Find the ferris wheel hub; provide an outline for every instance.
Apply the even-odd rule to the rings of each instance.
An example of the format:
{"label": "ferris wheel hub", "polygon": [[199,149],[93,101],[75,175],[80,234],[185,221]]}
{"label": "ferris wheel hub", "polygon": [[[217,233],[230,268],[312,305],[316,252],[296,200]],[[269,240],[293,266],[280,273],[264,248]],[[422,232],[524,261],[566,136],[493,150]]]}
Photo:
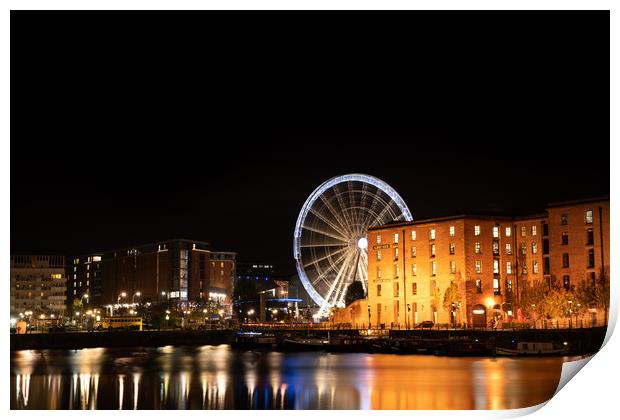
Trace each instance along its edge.
{"label": "ferris wheel hub", "polygon": [[358,240],[357,244],[360,249],[367,249],[368,243],[366,238],[364,237],[363,237]]}

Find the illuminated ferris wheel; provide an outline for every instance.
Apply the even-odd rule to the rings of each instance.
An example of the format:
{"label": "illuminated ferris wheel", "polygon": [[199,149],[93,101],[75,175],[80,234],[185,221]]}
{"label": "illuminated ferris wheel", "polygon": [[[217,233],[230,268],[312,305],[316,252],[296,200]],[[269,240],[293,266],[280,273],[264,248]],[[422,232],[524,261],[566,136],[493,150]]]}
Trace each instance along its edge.
{"label": "illuminated ferris wheel", "polygon": [[396,191],[380,179],[365,174],[349,174],[332,178],[323,183],[308,197],[298,217],[294,234],[294,256],[299,276],[307,292],[320,308],[319,314],[324,315],[327,309],[334,306],[342,307],[348,285],[354,281],[361,281],[365,290],[367,286],[368,274],[368,256],[366,232],[369,227],[385,224],[397,220],[408,221],[412,220],[411,214],[403,200]]}

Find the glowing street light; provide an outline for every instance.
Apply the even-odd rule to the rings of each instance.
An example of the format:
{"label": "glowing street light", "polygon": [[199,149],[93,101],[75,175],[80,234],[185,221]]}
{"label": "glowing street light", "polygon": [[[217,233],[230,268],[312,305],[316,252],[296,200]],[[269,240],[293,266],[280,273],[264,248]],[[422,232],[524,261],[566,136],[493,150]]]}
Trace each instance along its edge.
{"label": "glowing street light", "polygon": [[141,296],[141,292],[139,291],[137,291],[133,294],[132,299],[132,303],[135,303],[135,298],[136,296],[140,297]]}

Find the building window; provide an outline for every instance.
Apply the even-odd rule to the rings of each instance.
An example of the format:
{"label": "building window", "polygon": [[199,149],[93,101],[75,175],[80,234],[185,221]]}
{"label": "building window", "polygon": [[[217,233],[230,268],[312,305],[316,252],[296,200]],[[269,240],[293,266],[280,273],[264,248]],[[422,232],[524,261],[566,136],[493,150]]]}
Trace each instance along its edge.
{"label": "building window", "polygon": [[522,274],[527,274],[527,264],[528,263],[524,262],[521,267],[522,271]]}
{"label": "building window", "polygon": [[415,241],[417,237],[417,234],[415,230],[414,229],[411,233],[411,237],[412,241]]}
{"label": "building window", "polygon": [[521,226],[521,236],[524,237],[526,236],[526,228],[525,226]]}
{"label": "building window", "polygon": [[563,225],[567,225],[568,223],[568,215],[566,214],[562,214],[561,217],[561,224]]}
{"label": "building window", "polygon": [[381,261],[381,250],[377,250],[376,253],[376,259],[377,261]]}
{"label": "building window", "polygon": [[564,275],[563,278],[563,286],[566,291],[570,290],[570,276],[568,275]]}
{"label": "building window", "polygon": [[537,260],[533,260],[532,263],[532,270],[534,274],[538,274],[539,271],[538,266],[538,262]]}
{"label": "building window", "polygon": [[435,240],[436,232],[436,231],[433,227],[431,230],[430,228],[429,235],[429,239],[431,240]]}
{"label": "building window", "polygon": [[493,238],[499,238],[499,226],[493,226],[492,232]]}
{"label": "building window", "polygon": [[511,293],[512,291],[512,280],[510,279],[506,279],[506,289],[508,293]]}
{"label": "building window", "polygon": [[398,233],[394,233],[393,239],[394,239],[393,241],[395,244],[398,243]]}
{"label": "building window", "polygon": [[526,255],[526,245],[523,241],[521,244],[521,251],[522,255]]}
{"label": "building window", "polygon": [[479,242],[476,242],[475,245],[475,254],[480,254],[481,252],[481,246]]}
{"label": "building window", "polygon": [[543,236],[548,236],[549,234],[548,225],[547,223],[543,223]]}
{"label": "building window", "polygon": [[590,210],[586,210],[585,215],[585,223],[588,224],[592,224],[593,222],[593,211],[589,209]]}
{"label": "building window", "polygon": [[512,244],[508,243],[506,245],[506,253],[507,255],[511,255],[512,253],[511,245]]}
{"label": "building window", "polygon": [[569,254],[567,253],[563,253],[562,258],[563,269],[564,268],[569,268]]}
{"label": "building window", "polygon": [[454,261],[450,261],[450,273],[452,274],[456,274],[456,262]]}
{"label": "building window", "polygon": [[532,236],[536,236],[537,234],[537,227],[536,225],[532,225],[531,228],[531,232]]}
{"label": "building window", "polygon": [[396,278],[400,277],[399,276],[399,264],[395,263],[394,266],[395,279]]}
{"label": "building window", "polygon": [[545,257],[543,260],[543,274],[545,275],[549,275],[550,273],[550,261],[548,257]]}
{"label": "building window", "polygon": [[449,251],[450,255],[454,255],[455,253],[455,246],[454,242],[450,242],[449,247]]}
{"label": "building window", "polygon": [[54,279],[60,279],[62,278],[62,274],[57,273],[55,274],[51,274],[51,278]]}
{"label": "building window", "polygon": [[430,247],[430,255],[431,257],[435,257],[436,253],[436,246],[435,244],[431,244]]}
{"label": "building window", "polygon": [[475,282],[476,292],[477,294],[481,294],[482,292],[482,284],[480,279],[476,279]]}
{"label": "building window", "polygon": [[493,282],[494,295],[501,295],[500,280],[501,279],[495,278],[494,277]]}
{"label": "building window", "polygon": [[506,262],[506,273],[508,274],[512,274],[512,263],[510,262]]}
{"label": "building window", "polygon": [[562,245],[568,245],[568,232],[562,232]]}
{"label": "building window", "polygon": [[455,226],[450,226],[449,229],[449,233],[450,237],[454,237],[455,235]]}
{"label": "building window", "polygon": [[506,237],[510,237],[511,235],[511,227],[506,227],[505,230],[505,235]]}
{"label": "building window", "polygon": [[495,274],[499,274],[500,270],[499,264],[499,260],[498,259],[494,259],[493,262],[493,273]]}
{"label": "building window", "polygon": [[381,235],[377,235],[376,239],[376,243],[379,244],[381,243]]}
{"label": "building window", "polygon": [[474,235],[476,236],[480,236],[481,230],[479,225],[475,225],[477,226],[474,226]]}
{"label": "building window", "polygon": [[381,268],[379,265],[377,268],[377,278],[381,278]]}
{"label": "building window", "polygon": [[394,260],[397,261],[398,261],[399,255],[399,248],[394,248]]}
{"label": "building window", "polygon": [[394,297],[399,297],[399,284],[400,283],[396,282],[392,284],[394,284]]}
{"label": "building window", "polygon": [[436,275],[436,261],[432,261],[431,264],[431,275],[434,276]]}
{"label": "building window", "polygon": [[499,242],[500,241],[494,240],[492,244],[493,251],[493,255],[499,255]]}
{"label": "building window", "polygon": [[594,249],[590,249],[589,251],[588,249],[587,264],[587,268],[594,268],[595,264],[595,259],[594,261],[595,256],[594,253]]}
{"label": "building window", "polygon": [[412,264],[412,272],[413,276],[417,276],[417,266],[414,262],[414,264]]}
{"label": "building window", "polygon": [[92,261],[95,262],[100,262],[101,260],[101,256],[93,256]]}
{"label": "building window", "polygon": [[594,238],[593,229],[587,229],[587,238],[586,245],[593,245],[594,243]]}
{"label": "building window", "polygon": [[417,283],[412,283],[412,293],[413,295],[417,295]]}
{"label": "building window", "polygon": [[480,272],[481,274],[481,262],[480,260],[476,260],[475,265],[475,272],[479,274]]}
{"label": "building window", "polygon": [[537,244],[536,242],[532,242],[532,252],[533,254],[537,254]]}
{"label": "building window", "polygon": [[416,246],[413,246],[411,249],[411,255],[412,257],[416,257],[417,255],[417,250]]}
{"label": "building window", "polygon": [[548,253],[549,255],[549,239],[547,238],[546,237],[543,241],[543,254],[547,255]]}
{"label": "building window", "polygon": [[381,285],[377,285],[377,296],[380,297],[381,295]]}
{"label": "building window", "polygon": [[589,273],[590,286],[594,287],[596,282],[596,276],[595,272],[589,272],[588,275]]}

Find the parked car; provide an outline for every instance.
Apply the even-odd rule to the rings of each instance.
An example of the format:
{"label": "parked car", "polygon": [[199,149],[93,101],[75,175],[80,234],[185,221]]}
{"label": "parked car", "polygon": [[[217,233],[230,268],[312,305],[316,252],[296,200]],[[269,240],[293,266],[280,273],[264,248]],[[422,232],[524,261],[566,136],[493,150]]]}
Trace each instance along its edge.
{"label": "parked car", "polygon": [[435,324],[431,321],[423,321],[415,325],[415,328],[432,328],[434,325]]}

